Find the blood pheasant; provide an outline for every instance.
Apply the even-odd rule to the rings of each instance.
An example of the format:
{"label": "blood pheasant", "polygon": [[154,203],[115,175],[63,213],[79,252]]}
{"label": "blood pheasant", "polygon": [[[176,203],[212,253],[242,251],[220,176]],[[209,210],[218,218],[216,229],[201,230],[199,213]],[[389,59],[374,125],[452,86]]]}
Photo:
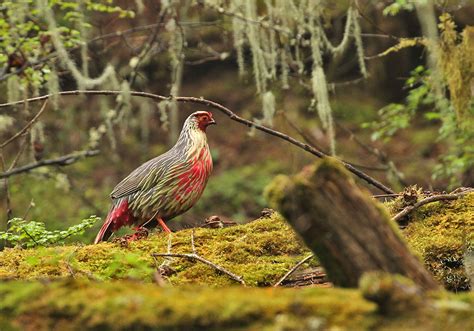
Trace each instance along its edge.
{"label": "blood pheasant", "polygon": [[157,225],[156,220],[166,232],[171,232],[165,222],[189,210],[199,199],[206,185],[213,166],[206,135],[206,129],[209,125],[216,124],[210,112],[199,111],[190,115],[186,120],[177,142],[169,151],[143,164],[132,172],[115,187],[111,194],[112,206],[106,219],[95,239],[95,243],[106,240],[116,231],[123,226],[151,227]]}

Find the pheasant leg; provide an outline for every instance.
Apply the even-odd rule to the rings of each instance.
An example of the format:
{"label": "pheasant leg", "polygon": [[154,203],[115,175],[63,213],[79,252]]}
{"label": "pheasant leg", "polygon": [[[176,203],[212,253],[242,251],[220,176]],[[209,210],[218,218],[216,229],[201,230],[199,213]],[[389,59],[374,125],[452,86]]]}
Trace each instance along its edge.
{"label": "pheasant leg", "polygon": [[161,218],[157,217],[156,219],[159,224],[162,228],[165,233],[172,233],[172,232]]}

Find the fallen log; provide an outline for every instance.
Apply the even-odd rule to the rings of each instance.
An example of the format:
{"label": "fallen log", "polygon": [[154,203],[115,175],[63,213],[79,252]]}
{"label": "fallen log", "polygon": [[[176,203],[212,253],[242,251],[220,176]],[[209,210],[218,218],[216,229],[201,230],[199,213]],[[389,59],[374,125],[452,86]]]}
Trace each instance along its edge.
{"label": "fallen log", "polygon": [[409,250],[397,227],[383,206],[370,197],[369,192],[357,186],[350,174],[333,159],[327,158],[307,168],[293,178],[282,177],[279,184],[272,188],[278,192],[266,192],[277,198],[277,208],[285,217],[311,250],[315,253],[327,273],[329,281],[340,287],[357,287],[362,274],[371,271],[382,271],[405,276],[413,280],[417,285],[426,290],[438,288],[438,284],[420,262]]}

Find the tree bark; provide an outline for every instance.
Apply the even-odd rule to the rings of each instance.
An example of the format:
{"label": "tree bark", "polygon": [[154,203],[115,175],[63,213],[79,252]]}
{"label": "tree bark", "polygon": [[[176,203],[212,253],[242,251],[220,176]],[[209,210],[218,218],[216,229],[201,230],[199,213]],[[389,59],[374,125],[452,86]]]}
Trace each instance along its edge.
{"label": "tree bark", "polygon": [[434,289],[438,287],[437,283],[416,257],[410,252],[397,227],[383,206],[372,199],[368,191],[358,187],[348,172],[333,159],[327,158],[322,161],[305,169],[292,179],[287,179],[278,193],[278,208],[312,251],[316,254],[327,273],[330,281],[339,286],[346,287],[357,287],[361,276],[368,271],[382,271],[405,276],[411,279],[423,289]]}

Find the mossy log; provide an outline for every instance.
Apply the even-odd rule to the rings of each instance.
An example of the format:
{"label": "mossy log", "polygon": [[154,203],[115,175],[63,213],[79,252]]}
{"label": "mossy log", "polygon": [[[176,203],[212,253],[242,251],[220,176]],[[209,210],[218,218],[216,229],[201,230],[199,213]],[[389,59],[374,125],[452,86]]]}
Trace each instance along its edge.
{"label": "mossy log", "polygon": [[382,271],[406,276],[425,289],[435,289],[439,286],[422,264],[409,250],[401,234],[383,206],[374,201],[368,193],[357,186],[349,173],[334,160],[329,157],[304,170],[286,183],[280,198],[278,210],[285,216],[293,227],[301,236],[309,248],[315,252],[326,271],[330,280],[337,285],[345,287],[356,287],[362,275],[370,271]]}

